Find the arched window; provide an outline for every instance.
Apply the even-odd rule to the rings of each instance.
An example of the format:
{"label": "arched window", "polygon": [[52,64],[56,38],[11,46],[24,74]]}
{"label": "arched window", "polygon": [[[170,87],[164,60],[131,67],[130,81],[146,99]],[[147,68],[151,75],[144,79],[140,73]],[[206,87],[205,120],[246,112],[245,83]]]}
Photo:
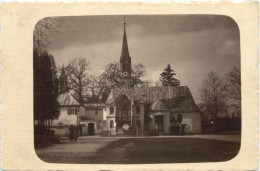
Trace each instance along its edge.
{"label": "arched window", "polygon": [[136,114],[140,114],[140,106],[137,106],[136,109]]}
{"label": "arched window", "polygon": [[110,128],[114,128],[114,121],[112,119],[110,122]]}
{"label": "arched window", "polygon": [[110,114],[113,114],[114,112],[114,107],[110,107]]}

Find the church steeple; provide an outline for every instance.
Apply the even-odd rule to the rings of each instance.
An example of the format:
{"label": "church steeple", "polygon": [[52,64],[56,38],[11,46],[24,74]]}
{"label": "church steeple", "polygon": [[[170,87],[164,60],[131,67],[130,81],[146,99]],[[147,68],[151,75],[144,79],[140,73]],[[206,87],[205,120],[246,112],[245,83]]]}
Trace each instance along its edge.
{"label": "church steeple", "polygon": [[121,55],[120,60],[120,70],[122,75],[122,79],[121,84],[122,85],[130,86],[131,74],[131,58],[129,54],[128,43],[127,43],[126,26],[125,18],[124,16],[124,21],[123,25],[124,25],[123,39]]}
{"label": "church steeple", "polygon": [[126,23],[124,18],[124,24],[123,22],[124,26],[123,41],[122,45],[121,58],[121,59],[125,59],[130,58],[129,53],[127,40],[126,31]]}
{"label": "church steeple", "polygon": [[60,77],[60,93],[66,93],[67,91],[67,78],[65,74],[65,70],[64,65],[63,66]]}

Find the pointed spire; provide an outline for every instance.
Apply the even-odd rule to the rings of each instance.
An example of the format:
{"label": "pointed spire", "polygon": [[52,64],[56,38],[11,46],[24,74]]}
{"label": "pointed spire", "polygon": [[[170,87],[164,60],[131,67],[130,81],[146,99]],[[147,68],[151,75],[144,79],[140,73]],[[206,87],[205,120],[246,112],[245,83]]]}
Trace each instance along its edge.
{"label": "pointed spire", "polygon": [[60,93],[66,93],[68,89],[67,88],[67,78],[65,74],[65,72],[64,63],[63,65],[60,77]]}
{"label": "pointed spire", "polygon": [[123,41],[122,48],[121,57],[122,59],[131,57],[129,55],[129,53],[128,46],[126,32],[126,28],[125,15],[124,18],[124,24],[123,22],[124,26],[124,30]]}

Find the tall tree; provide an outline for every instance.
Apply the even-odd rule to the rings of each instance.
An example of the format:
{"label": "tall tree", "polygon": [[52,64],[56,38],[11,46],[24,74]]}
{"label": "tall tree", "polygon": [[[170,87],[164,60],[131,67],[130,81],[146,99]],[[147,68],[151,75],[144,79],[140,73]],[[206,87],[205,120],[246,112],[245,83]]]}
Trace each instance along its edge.
{"label": "tall tree", "polygon": [[146,74],[146,70],[145,66],[141,63],[134,65],[132,69],[132,73],[133,75],[131,83],[132,86],[136,86],[143,83],[147,82],[147,83],[151,82],[148,80],[146,81],[142,79]]}
{"label": "tall tree", "polygon": [[33,72],[34,76],[34,119],[39,121],[37,122],[40,123],[44,125],[49,127],[50,125],[50,121],[59,114],[58,109],[58,104],[57,100],[58,94],[58,83],[56,75],[56,67],[54,59],[52,55],[50,55],[46,52],[43,52],[40,56],[36,50],[34,50],[33,58],[34,68]]}
{"label": "tall tree", "polygon": [[230,101],[230,103],[232,106],[241,107],[241,75],[240,68],[236,67],[232,67],[234,68],[226,75],[225,79],[225,83],[224,88],[223,87],[225,97]]}
{"label": "tall tree", "polygon": [[112,88],[113,87],[119,87],[120,85],[120,81],[121,77],[119,64],[118,62],[115,62],[107,64],[104,68],[104,73],[103,71],[102,75],[106,81],[108,87]]}
{"label": "tall tree", "polygon": [[69,61],[69,63],[66,69],[68,77],[69,87],[68,87],[73,93],[76,98],[80,103],[84,103],[86,101],[87,95],[88,76],[87,72],[90,68],[89,67],[89,62],[84,58],[76,58],[74,59]]}
{"label": "tall tree", "polygon": [[174,70],[172,70],[170,64],[168,64],[164,70],[160,75],[160,81],[162,82],[163,86],[178,86],[180,85],[180,81],[177,79],[173,77],[176,75],[176,74]]}
{"label": "tall tree", "polygon": [[[121,74],[120,72],[119,63],[117,62],[113,62],[115,63],[111,63],[105,66],[105,70],[102,75],[107,81],[110,87],[119,87],[120,85]],[[139,64],[133,65],[131,73],[132,73],[131,81],[131,85],[134,86],[140,85],[141,84],[145,82],[145,80],[143,80],[143,78],[146,74],[146,69],[144,65],[140,63]]]}
{"label": "tall tree", "polygon": [[88,102],[104,102],[105,98],[107,98],[108,90],[108,86],[105,84],[107,83],[105,78],[102,73],[102,75],[98,76],[92,75],[89,77],[89,81],[88,88],[90,93],[90,97],[88,98]]}
{"label": "tall tree", "polygon": [[215,120],[217,117],[218,112],[219,112],[225,108],[225,101],[223,91],[223,83],[219,76],[215,73],[212,71],[211,71],[203,82],[203,84],[200,90],[200,94],[201,100],[205,107],[207,112],[211,117],[212,120]]}

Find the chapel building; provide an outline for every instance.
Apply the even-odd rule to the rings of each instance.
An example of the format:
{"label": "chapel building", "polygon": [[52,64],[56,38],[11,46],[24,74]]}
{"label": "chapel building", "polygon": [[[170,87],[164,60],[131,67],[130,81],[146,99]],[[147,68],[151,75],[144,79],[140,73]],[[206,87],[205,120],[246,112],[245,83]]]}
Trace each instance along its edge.
{"label": "chapel building", "polygon": [[184,125],[185,133],[190,134],[201,133],[201,122],[199,110],[188,87],[186,86],[174,86],[176,87],[169,86],[155,87],[157,86],[150,87],[146,86],[138,87],[133,87],[131,84],[131,59],[128,47],[126,31],[126,23],[124,23],[123,40],[120,61],[120,65],[121,83],[119,87],[112,89],[105,104],[105,107],[103,111],[104,118],[106,118],[106,125],[103,130],[107,130],[109,135],[138,135],[136,136],[151,135],[154,133],[161,135],[167,135],[171,133],[171,128],[174,120],[181,117],[182,119],[182,125]]}

